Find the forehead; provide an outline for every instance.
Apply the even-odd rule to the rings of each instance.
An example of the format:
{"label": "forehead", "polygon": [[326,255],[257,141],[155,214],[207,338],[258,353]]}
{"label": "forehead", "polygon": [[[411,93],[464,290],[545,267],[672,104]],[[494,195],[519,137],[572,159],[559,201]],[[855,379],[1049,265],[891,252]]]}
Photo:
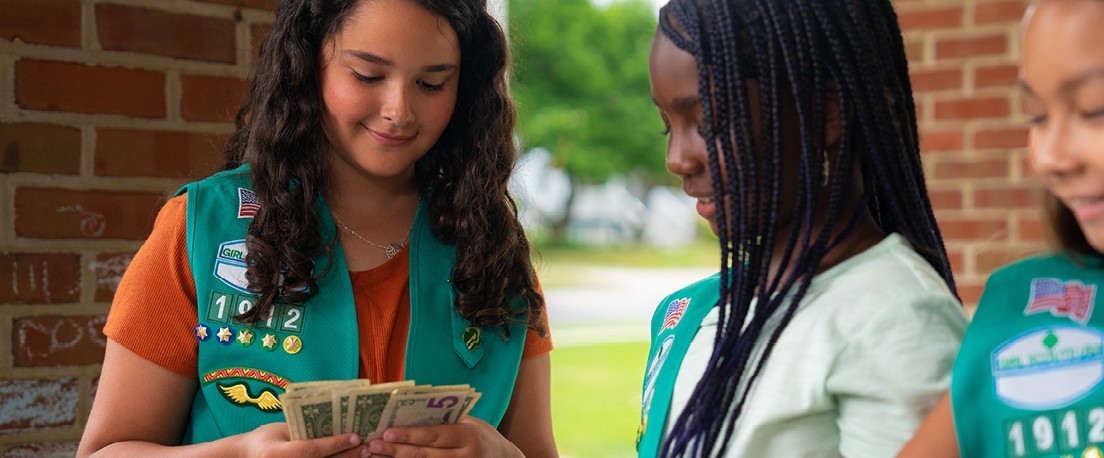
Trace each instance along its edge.
{"label": "forehead", "polygon": [[678,47],[665,35],[661,32],[657,32],[651,51],[649,63],[649,70],[652,83],[653,96],[661,106],[666,99],[697,94],[698,90],[698,74],[696,61],[694,56]]}
{"label": "forehead", "polygon": [[420,60],[432,60],[436,63],[459,63],[460,54],[458,37],[446,19],[409,0],[361,0],[333,39],[341,48],[367,50],[374,53],[384,53],[380,56],[390,60],[408,58],[416,58]]}
{"label": "forehead", "polygon": [[1076,77],[1088,71],[1104,68],[1104,12],[1104,0],[1042,0],[1037,3],[1025,26],[1023,38],[1023,58],[1022,77],[1026,83],[1035,89],[1044,91],[1052,83],[1060,84],[1061,80]]}

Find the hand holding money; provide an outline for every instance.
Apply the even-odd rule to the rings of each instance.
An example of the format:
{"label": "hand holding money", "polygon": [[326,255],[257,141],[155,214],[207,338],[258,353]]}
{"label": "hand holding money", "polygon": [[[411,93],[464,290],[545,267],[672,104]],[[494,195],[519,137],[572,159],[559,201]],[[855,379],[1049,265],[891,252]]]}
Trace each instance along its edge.
{"label": "hand holding money", "polygon": [[368,380],[349,380],[294,383],[287,384],[285,393],[280,397],[292,440],[309,439],[347,433],[356,433],[366,442],[376,438],[385,430],[393,426],[414,426],[456,423],[468,413],[482,395],[467,385],[417,386],[413,380],[372,385]]}

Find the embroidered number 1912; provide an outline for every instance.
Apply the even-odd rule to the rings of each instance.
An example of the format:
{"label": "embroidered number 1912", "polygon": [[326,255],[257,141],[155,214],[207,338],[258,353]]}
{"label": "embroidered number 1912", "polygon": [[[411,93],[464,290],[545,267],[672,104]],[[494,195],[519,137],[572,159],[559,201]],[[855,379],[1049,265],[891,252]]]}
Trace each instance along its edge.
{"label": "embroidered number 1912", "polygon": [[1031,457],[1057,452],[1077,451],[1086,446],[1104,443],[1104,408],[1097,407],[1087,411],[1073,409],[1059,412],[1053,411],[1045,414],[1017,419],[1005,425],[1007,455],[1011,458]]}

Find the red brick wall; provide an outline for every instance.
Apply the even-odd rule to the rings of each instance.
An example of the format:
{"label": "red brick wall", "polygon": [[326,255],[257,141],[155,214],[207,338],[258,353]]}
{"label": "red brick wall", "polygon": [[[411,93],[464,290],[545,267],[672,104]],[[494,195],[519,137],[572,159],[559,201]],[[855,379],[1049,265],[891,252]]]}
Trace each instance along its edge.
{"label": "red brick wall", "polygon": [[961,295],[971,312],[990,272],[998,266],[1045,248],[1039,191],[1026,156],[1027,129],[1017,88],[1019,44],[1019,23],[1028,1],[1016,0],[894,0],[904,32],[921,132],[921,148],[932,201],[948,248]]}
{"label": "red brick wall", "polygon": [[132,255],[149,232],[156,211],[173,190],[188,179],[208,174],[221,166],[221,147],[229,131],[256,49],[272,21],[272,0],[0,0],[0,457],[73,456],[95,391],[105,343],[102,328],[115,288]]}

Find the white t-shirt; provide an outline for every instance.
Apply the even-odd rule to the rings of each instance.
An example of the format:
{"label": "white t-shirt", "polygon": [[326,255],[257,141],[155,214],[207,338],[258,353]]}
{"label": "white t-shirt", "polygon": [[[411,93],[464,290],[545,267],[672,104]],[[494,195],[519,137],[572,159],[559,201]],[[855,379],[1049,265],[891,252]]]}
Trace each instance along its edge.
{"label": "white t-shirt", "polygon": [[[894,233],[873,247],[816,276],[788,326],[782,332],[753,387],[729,443],[725,457],[893,457],[911,436],[948,386],[950,371],[968,322],[963,310],[934,269],[910,247],[904,238]],[[686,405],[710,358],[719,316],[715,307],[704,320],[690,345],[677,377],[666,427],[667,434]],[[773,317],[766,325],[751,357],[758,359],[780,317]]]}

